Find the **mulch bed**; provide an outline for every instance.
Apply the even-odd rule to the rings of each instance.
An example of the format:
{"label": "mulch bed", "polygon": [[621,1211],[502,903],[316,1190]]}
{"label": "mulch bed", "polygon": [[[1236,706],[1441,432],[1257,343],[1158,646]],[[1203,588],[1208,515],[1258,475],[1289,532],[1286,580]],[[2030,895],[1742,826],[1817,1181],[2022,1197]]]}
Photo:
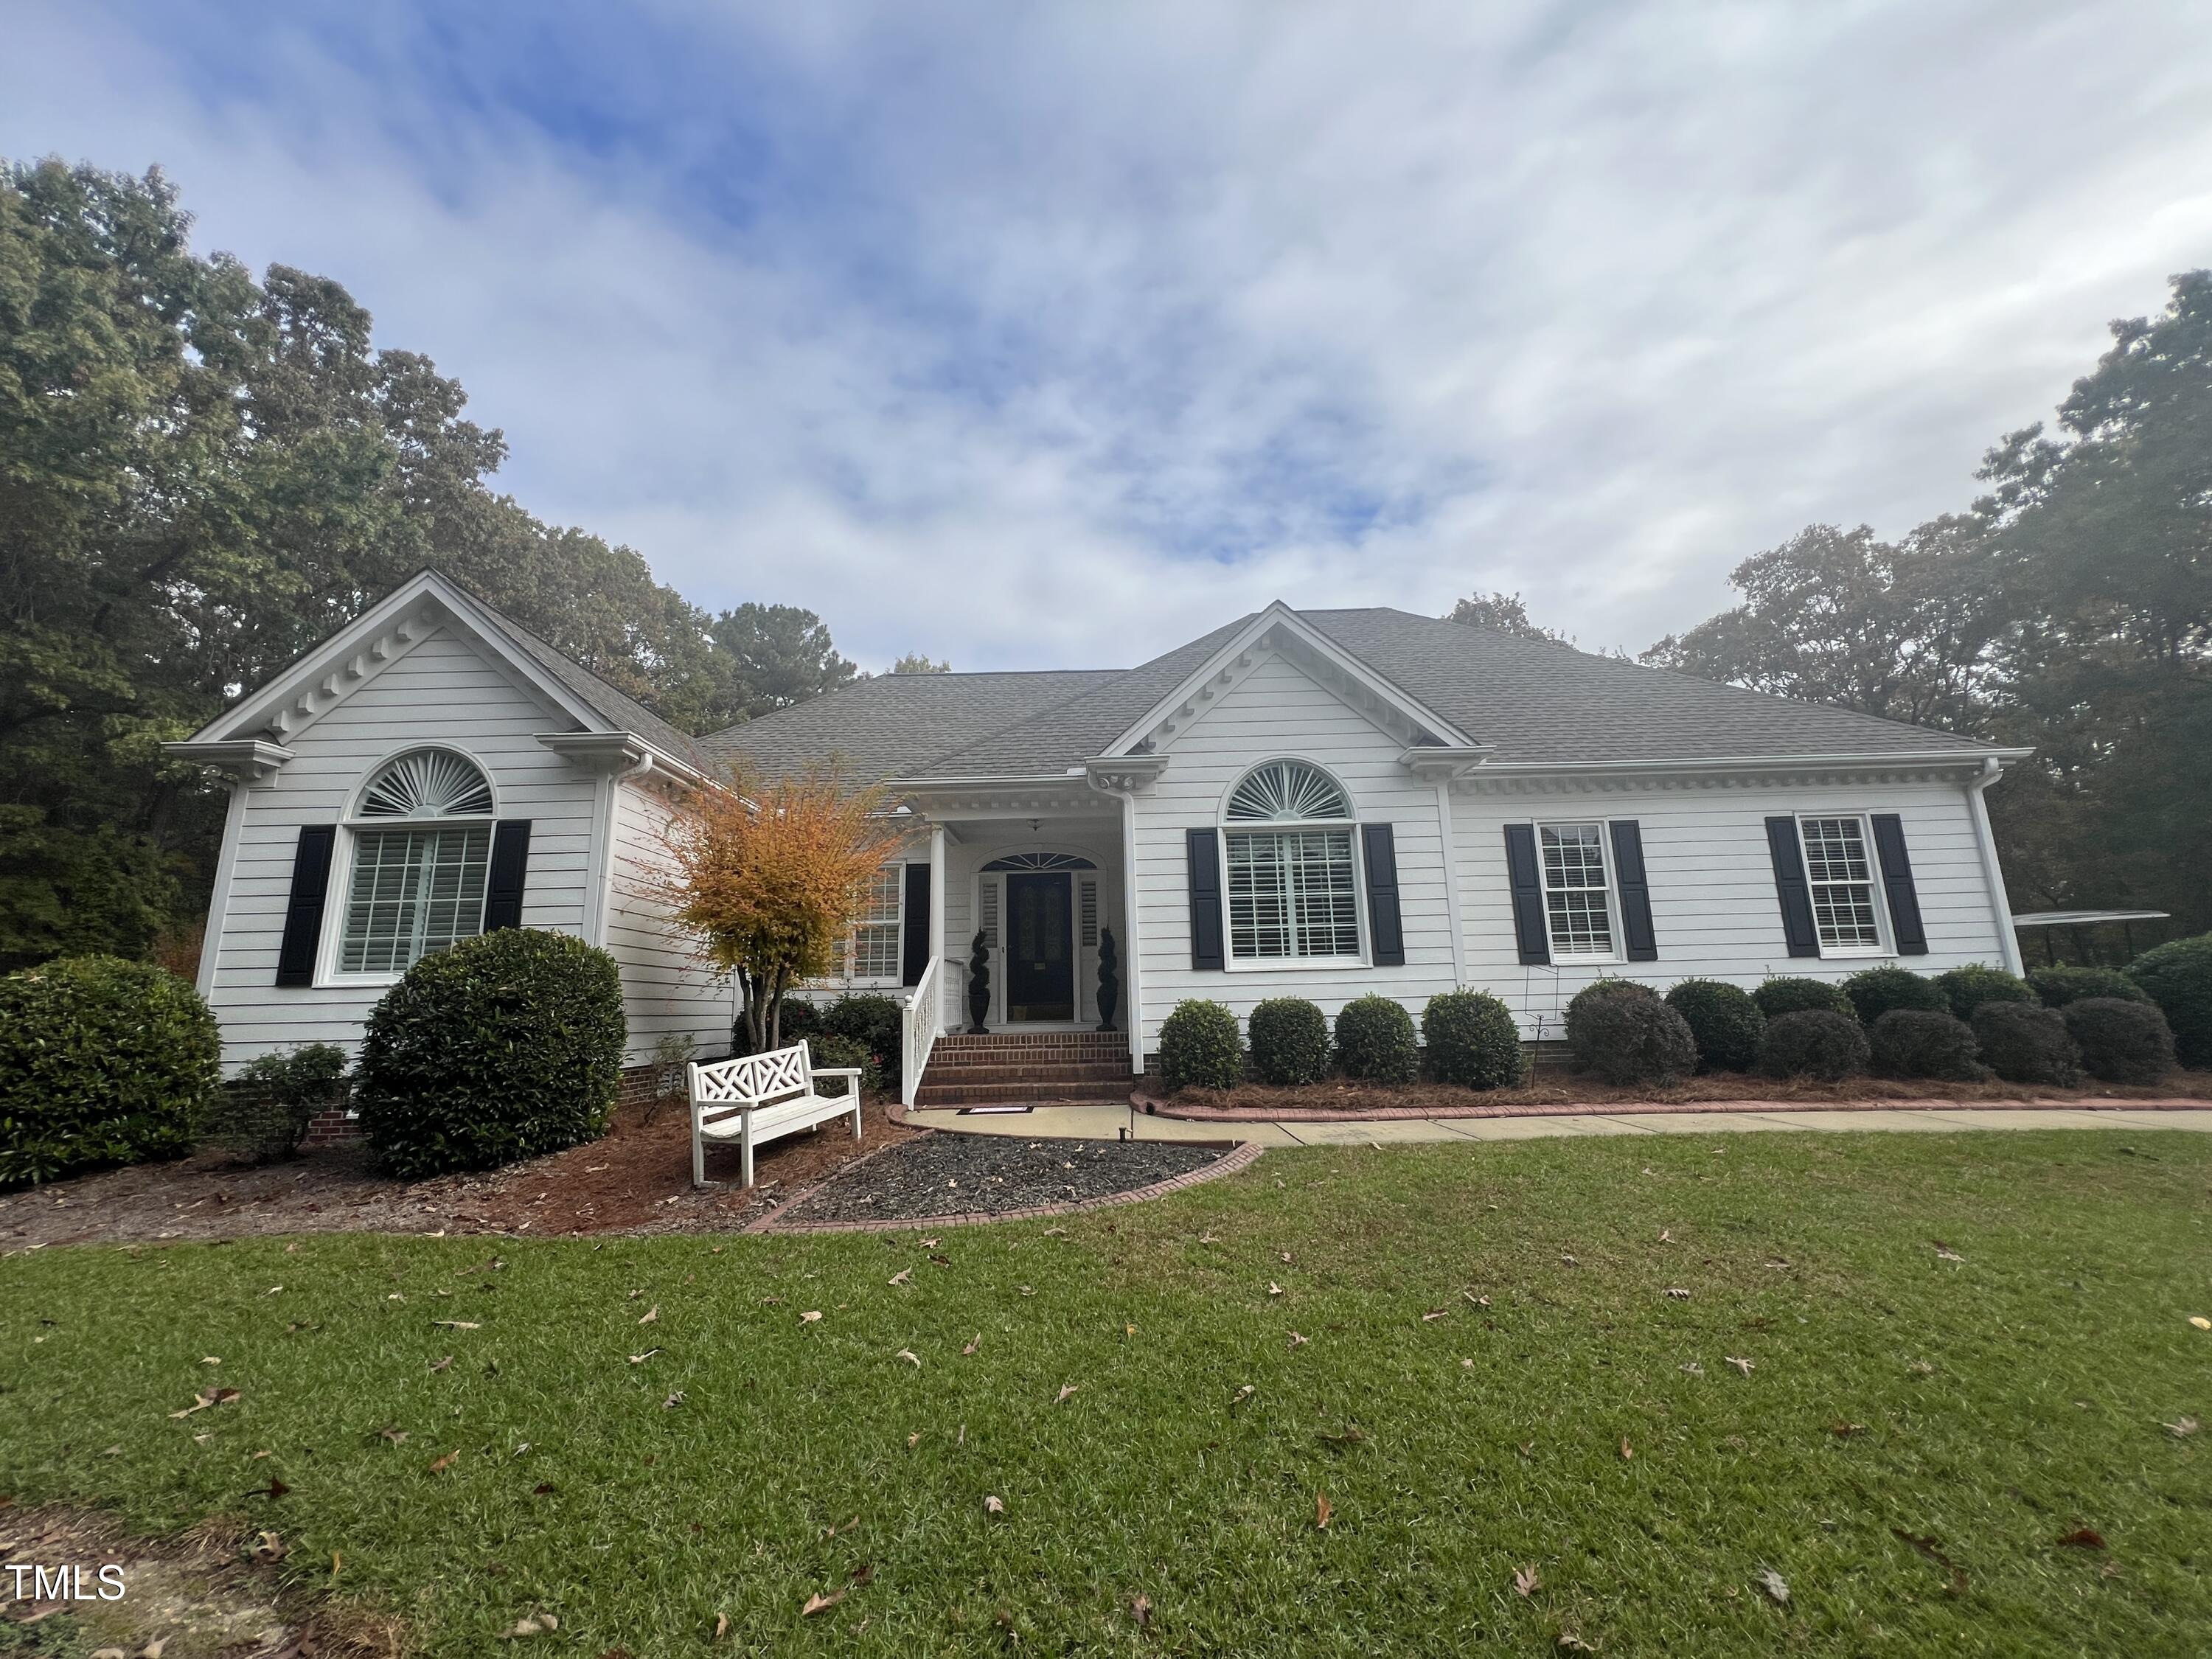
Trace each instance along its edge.
{"label": "mulch bed", "polygon": [[[486,1173],[407,1183],[376,1174],[359,1146],[333,1146],[286,1163],[245,1168],[222,1152],[203,1152],[175,1164],[138,1165],[0,1195],[0,1252],[62,1243],[217,1239],[314,1231],[544,1236],[737,1230],[865,1154],[917,1138],[923,1133],[890,1122],[879,1103],[864,1111],[864,1139],[855,1143],[842,1119],[769,1144],[756,1153],[756,1187],[691,1190],[688,1114],[683,1107],[623,1108],[605,1137],[587,1145]],[[708,1177],[733,1183],[738,1179],[736,1148],[708,1148]]]}
{"label": "mulch bed", "polygon": [[1685,1110],[1866,1109],[2050,1107],[2199,1108],[2212,1104],[2212,1073],[2178,1071],[2155,1086],[2105,1085],[2074,1089],[2027,1086],[1996,1080],[1971,1084],[1859,1078],[1832,1084],[1729,1074],[1696,1079],[1670,1090],[1613,1087],[1593,1079],[1547,1071],[1519,1088],[1485,1091],[1429,1082],[1398,1085],[1339,1080],[1297,1087],[1247,1084],[1230,1091],[1186,1089],[1169,1097],[1139,1096],[1145,1108],[1164,1115],[1203,1121],[1324,1121],[1345,1119],[1483,1118]]}
{"label": "mulch bed", "polygon": [[998,1218],[1054,1210],[1121,1195],[1199,1174],[1231,1154],[1227,1146],[1149,1141],[1043,1139],[982,1134],[933,1134],[887,1151],[836,1176],[773,1218],[776,1227]]}

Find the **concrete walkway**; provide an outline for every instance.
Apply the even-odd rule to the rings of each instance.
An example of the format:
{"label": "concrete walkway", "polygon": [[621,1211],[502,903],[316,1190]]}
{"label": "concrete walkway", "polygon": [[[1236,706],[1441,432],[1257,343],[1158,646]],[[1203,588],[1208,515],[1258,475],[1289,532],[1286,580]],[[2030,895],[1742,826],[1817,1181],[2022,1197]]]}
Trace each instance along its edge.
{"label": "concrete walkway", "polygon": [[1388,1145],[1460,1141],[1499,1141],[1569,1136],[1729,1133],[1770,1130],[1941,1132],[2077,1128],[2212,1132],[2212,1108],[2149,1110],[2106,1108],[1804,1110],[1750,1112],[1684,1111],[1626,1115],[1603,1113],[1479,1119],[1407,1119],[1326,1122],[1200,1122],[1146,1115],[1127,1106],[1109,1104],[1039,1105],[1028,1112],[962,1114],[954,1109],[908,1110],[905,1120],[917,1127],[1026,1137],[1114,1139],[1125,1129],[1137,1140],[1250,1141],[1267,1146]]}

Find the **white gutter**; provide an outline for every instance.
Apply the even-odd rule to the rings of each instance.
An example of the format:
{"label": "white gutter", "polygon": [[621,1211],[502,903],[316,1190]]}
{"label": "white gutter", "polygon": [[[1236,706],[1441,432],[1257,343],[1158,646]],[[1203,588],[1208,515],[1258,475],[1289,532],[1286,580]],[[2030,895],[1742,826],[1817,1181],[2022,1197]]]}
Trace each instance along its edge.
{"label": "white gutter", "polygon": [[1868,769],[1909,767],[2006,764],[2026,758],[2034,752],[2032,748],[1982,749],[1943,751],[1810,754],[1725,757],[1669,757],[1626,761],[1481,762],[1455,774],[1461,781],[1478,781],[1484,778],[1631,775],[1650,772],[1713,772],[1810,768]]}
{"label": "white gutter", "polygon": [[[2014,975],[2024,976],[2024,965],[1984,797],[1985,789],[2002,775],[2002,763],[1995,754],[1986,759],[1982,772],[1964,788],[1973,824],[1984,876],[1999,924],[2000,946],[2005,969]],[[2021,756],[2032,750],[2008,751]]]}

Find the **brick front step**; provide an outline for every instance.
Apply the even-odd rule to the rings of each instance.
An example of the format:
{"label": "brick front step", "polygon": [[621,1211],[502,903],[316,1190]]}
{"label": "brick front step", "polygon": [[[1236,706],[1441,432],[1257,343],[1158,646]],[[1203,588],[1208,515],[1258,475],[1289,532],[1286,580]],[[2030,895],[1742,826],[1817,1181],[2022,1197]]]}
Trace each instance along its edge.
{"label": "brick front step", "polygon": [[1126,1034],[1089,1031],[1030,1032],[1012,1029],[983,1033],[949,1032],[939,1040],[918,1090],[918,1107],[1048,1101],[1125,1101],[1133,1085]]}
{"label": "brick front step", "polygon": [[988,1082],[945,1085],[926,1082],[918,1089],[915,1107],[923,1109],[979,1104],[1047,1103],[1125,1103],[1130,1095],[1131,1080],[1126,1078],[1116,1083]]}
{"label": "brick front step", "polygon": [[1124,1081],[1132,1075],[1127,1060],[1065,1061],[1048,1057],[1023,1059],[986,1064],[964,1060],[948,1066],[941,1057],[933,1055],[924,1075],[931,1081]]}
{"label": "brick front step", "polygon": [[1124,1035],[1109,1033],[1060,1033],[1028,1035],[997,1032],[979,1035],[949,1032],[939,1037],[935,1049],[937,1053],[975,1054],[1040,1054],[1080,1055],[1084,1057],[1123,1055],[1128,1054],[1128,1040]]}

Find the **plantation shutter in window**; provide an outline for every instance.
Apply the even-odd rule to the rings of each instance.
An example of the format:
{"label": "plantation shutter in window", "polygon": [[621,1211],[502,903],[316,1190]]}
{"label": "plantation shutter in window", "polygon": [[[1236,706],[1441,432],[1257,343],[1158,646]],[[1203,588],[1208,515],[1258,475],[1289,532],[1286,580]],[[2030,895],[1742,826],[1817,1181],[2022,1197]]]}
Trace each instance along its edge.
{"label": "plantation shutter in window", "polygon": [[1188,878],[1192,961],[1194,970],[1223,970],[1224,967],[1220,867],[1217,830],[1208,828],[1187,830]]}
{"label": "plantation shutter in window", "polygon": [[1394,826],[1383,823],[1363,825],[1362,836],[1369,893],[1370,927],[1374,964],[1380,966],[1404,965],[1405,958],[1400,896],[1395,854]]}
{"label": "plantation shutter in window", "polygon": [[1524,964],[1544,964],[1550,961],[1547,925],[1535,843],[1534,829],[1532,824],[1508,824],[1504,829],[1519,961]]}
{"label": "plantation shutter in window", "polygon": [[1928,944],[1899,814],[1874,814],[1871,823],[1897,950],[1899,954],[1927,954]]}
{"label": "plantation shutter in window", "polygon": [[496,823],[491,842],[482,929],[488,933],[499,929],[520,927],[532,823],[531,820],[511,820]]}
{"label": "plantation shutter in window", "polygon": [[930,960],[931,929],[931,868],[927,863],[910,863],[906,866],[904,896],[902,983],[908,987],[919,984]]}
{"label": "plantation shutter in window", "polygon": [[1626,958],[1632,961],[1656,960],[1657,952],[1638,821],[1617,819],[1609,824]]}
{"label": "plantation shutter in window", "polygon": [[1773,869],[1789,955],[1796,958],[1820,956],[1796,819],[1790,816],[1772,816],[1765,820]]}
{"label": "plantation shutter in window", "polygon": [[313,985],[336,834],[335,825],[307,825],[300,829],[275,980],[277,988],[301,988]]}

